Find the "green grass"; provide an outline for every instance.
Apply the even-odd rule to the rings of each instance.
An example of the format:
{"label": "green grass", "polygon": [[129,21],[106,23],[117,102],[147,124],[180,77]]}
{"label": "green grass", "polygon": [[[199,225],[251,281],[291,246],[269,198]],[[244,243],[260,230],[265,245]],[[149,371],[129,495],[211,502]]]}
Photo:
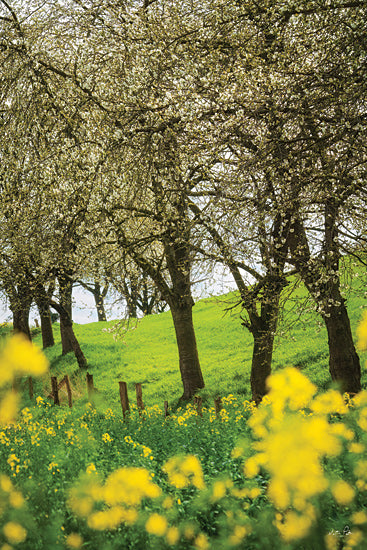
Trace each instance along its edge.
{"label": "green grass", "polygon": [[[144,402],[149,405],[158,404],[162,406],[164,400],[168,400],[171,405],[177,403],[182,391],[174,329],[170,312],[145,317],[125,333],[112,330],[117,321],[74,325],[75,332],[89,363],[89,372],[93,374],[97,392],[97,405],[119,408],[119,394],[118,381],[122,380],[127,382],[131,401],[135,398],[135,382],[142,382]],[[222,296],[198,301],[194,308],[194,321],[200,360],[206,387],[200,392],[203,398],[210,400],[218,395],[224,396],[231,393],[250,399],[250,374],[252,350],[252,336],[241,324],[239,307],[226,312],[238,299],[236,292]],[[309,307],[300,308],[300,303],[305,301],[306,293],[302,287],[296,287],[286,304],[275,343],[273,371],[288,365],[298,366],[319,387],[325,389],[331,384],[328,368],[328,352],[326,331],[320,317]],[[56,342],[54,347],[45,351],[50,361],[52,374],[62,377],[65,373],[71,375],[75,398],[86,399],[84,376],[79,375],[76,361],[72,353],[62,358],[58,325],[54,325]],[[367,303],[361,279],[358,277],[348,283],[348,309],[354,333],[361,318],[363,308]],[[363,373],[362,382],[366,388],[367,380],[364,366],[367,358],[362,353],[361,360]],[[46,392],[50,388],[49,379],[43,381],[45,388],[36,387],[36,391]],[[41,335],[35,336],[35,342],[41,345]]]}

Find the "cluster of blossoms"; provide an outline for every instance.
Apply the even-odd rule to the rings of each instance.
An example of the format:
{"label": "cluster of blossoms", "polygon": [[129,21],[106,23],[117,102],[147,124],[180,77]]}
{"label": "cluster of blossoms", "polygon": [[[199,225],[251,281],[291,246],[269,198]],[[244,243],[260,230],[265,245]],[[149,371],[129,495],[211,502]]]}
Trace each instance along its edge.
{"label": "cluster of blossoms", "polygon": [[[114,471],[108,477],[104,483],[101,482],[98,475],[94,469],[88,468],[88,477],[77,487],[70,492],[69,506],[77,516],[87,519],[88,526],[97,530],[113,529],[124,523],[128,525],[134,524],[138,518],[138,509],[143,499],[149,498],[153,499],[161,496],[161,489],[152,482],[152,475],[144,468],[125,467]],[[104,509],[95,510],[102,502]]]}
{"label": "cluster of blossoms", "polygon": [[148,447],[144,445],[134,441],[133,440],[131,436],[125,436],[124,439],[125,443],[132,446],[135,449],[139,451],[141,456],[145,458],[149,458],[149,460],[154,460],[154,458],[152,454],[152,450]]}
{"label": "cluster of blossoms", "polygon": [[[48,369],[48,361],[39,349],[34,346],[30,341],[20,334],[17,334],[12,337],[2,351],[0,358],[0,389],[8,385],[18,376],[22,376],[26,375],[33,376],[39,376],[45,374]],[[13,421],[18,411],[19,398],[16,392],[12,391],[8,391],[3,396],[0,403],[0,425],[6,425]]]}
{"label": "cluster of blossoms", "polygon": [[[305,538],[318,520],[318,510],[314,503],[316,497],[329,490],[337,506],[350,506],[355,496],[355,491],[351,484],[342,479],[334,480],[327,476],[324,467],[325,460],[339,456],[345,448],[357,455],[364,451],[364,446],[356,440],[355,433],[342,419],[349,411],[344,398],[339,392],[332,390],[315,397],[317,388],[304,376],[297,369],[288,367],[269,378],[269,394],[248,421],[256,440],[252,447],[257,452],[247,459],[244,466],[245,475],[249,478],[254,478],[262,469],[271,474],[267,492],[269,499],[277,510],[275,523],[284,541],[289,542]],[[351,403],[356,409],[358,424],[363,430],[367,429],[367,408],[362,407],[367,404],[367,392],[361,392]],[[359,489],[367,489],[367,461],[357,459],[354,473],[358,478],[356,484]],[[336,549],[338,542],[336,536],[329,533],[326,538],[327,548],[334,548],[331,541],[335,539]],[[352,540],[358,541],[358,537],[349,537],[348,543],[351,548]]]}

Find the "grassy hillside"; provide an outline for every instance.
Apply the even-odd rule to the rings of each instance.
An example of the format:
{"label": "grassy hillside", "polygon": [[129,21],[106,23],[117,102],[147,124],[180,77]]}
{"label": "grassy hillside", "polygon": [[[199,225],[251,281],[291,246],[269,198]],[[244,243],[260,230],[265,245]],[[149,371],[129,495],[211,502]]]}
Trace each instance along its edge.
{"label": "grassy hillside", "polygon": [[[182,392],[174,330],[170,311],[159,315],[149,316],[141,320],[124,334],[112,330],[116,322],[96,323],[75,326],[75,331],[90,365],[89,370],[93,375],[101,406],[119,407],[118,380],[127,381],[131,400],[135,398],[134,384],[141,381],[143,388],[143,400],[150,405],[157,403],[162,404],[165,399],[174,404]],[[236,293],[231,293],[224,296],[200,300],[194,306],[194,318],[200,359],[206,386],[201,392],[203,398],[211,398],[217,395],[239,394],[245,398],[250,398],[250,372],[252,348],[252,337],[241,324],[240,309],[234,309],[226,313],[227,309],[236,302]],[[296,288],[287,302],[276,341],[273,366],[274,370],[287,365],[297,366],[318,385],[325,388],[329,385],[327,338],[320,316],[308,309],[301,311],[295,305],[306,296],[303,288]],[[75,395],[81,398],[81,403],[85,398],[85,386],[84,377],[79,376],[76,362],[72,353],[62,358],[59,332],[56,324],[55,333],[57,344],[46,352],[51,364],[51,373],[60,376],[66,374],[73,375],[72,380]],[[367,302],[360,276],[352,281],[346,281],[347,286],[354,291],[348,291],[348,308],[354,333]],[[363,385],[367,384],[364,366],[367,358],[362,355]],[[38,387],[36,391],[43,392],[50,387],[49,380],[43,380],[44,388]],[[41,338],[39,334],[34,340],[41,345]]]}

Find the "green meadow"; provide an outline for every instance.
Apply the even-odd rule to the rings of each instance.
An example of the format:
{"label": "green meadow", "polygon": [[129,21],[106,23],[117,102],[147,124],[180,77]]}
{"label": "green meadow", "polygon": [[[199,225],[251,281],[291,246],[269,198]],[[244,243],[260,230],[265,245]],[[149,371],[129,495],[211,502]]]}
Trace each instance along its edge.
{"label": "green meadow", "polygon": [[[56,345],[45,351],[50,363],[50,372],[34,380],[34,401],[28,396],[27,375],[17,383],[23,397],[15,423],[5,423],[0,432],[0,550],[66,550],[74,548],[93,550],[164,550],[225,550],[235,548],[250,550],[362,550],[367,530],[367,391],[346,404],[339,392],[333,390],[328,371],[327,335],[302,286],[293,281],[288,288],[275,346],[273,370],[277,375],[276,388],[257,409],[249,400],[252,339],[242,323],[237,293],[199,300],[194,307],[194,320],[201,363],[206,386],[200,393],[203,399],[202,417],[194,405],[177,403],[182,392],[174,331],[170,311],[125,324],[115,321],[73,326],[89,363],[96,390],[93,407],[88,401],[85,372],[81,372],[72,353],[62,357],[58,323],[54,325]],[[349,312],[354,333],[360,321],[366,302],[362,273],[346,281]],[[74,407],[69,410],[65,388],[60,389],[61,407],[52,405],[50,375],[60,379],[68,373],[72,386]],[[131,406],[130,416],[123,418],[119,397],[119,381],[127,382]],[[145,411],[140,412],[134,404],[136,382],[142,383]],[[13,394],[5,389],[0,400],[0,415]],[[361,354],[364,389],[366,385],[366,353]],[[213,400],[222,397],[222,411],[215,411]],[[163,401],[168,400],[171,414],[165,419]],[[33,330],[34,341],[41,347],[40,330]],[[10,328],[2,325],[0,334],[7,334]],[[8,360],[0,355],[3,369]],[[321,391],[316,395],[311,380]]]}
{"label": "green meadow", "polygon": [[[135,399],[135,383],[142,383],[144,401],[149,405],[161,405],[166,400],[173,406],[177,403],[182,391],[174,329],[170,312],[145,317],[137,321],[132,321],[126,326],[119,321],[98,322],[81,325],[74,324],[74,329],[89,364],[88,371],[93,374],[97,395],[97,405],[119,407],[119,381],[127,381],[130,399]],[[205,388],[199,392],[204,401],[231,394],[247,399],[251,398],[250,385],[250,375],[252,351],[252,336],[242,324],[238,295],[234,292],[221,296],[199,300],[194,307],[194,322],[200,361],[205,382]],[[331,383],[328,368],[328,356],[327,335],[321,317],[314,310],[304,289],[293,281],[284,294],[284,307],[279,324],[273,359],[273,372],[287,366],[296,366],[321,389],[327,389]],[[56,346],[44,351],[50,362],[50,370],[53,375],[63,377],[66,373],[71,377],[73,390],[76,399],[86,400],[85,373],[79,373],[76,361],[72,353],[62,357],[59,329],[59,324],[54,324]],[[367,303],[362,272],[356,276],[345,275],[345,281],[348,309],[354,334]],[[36,390],[45,393],[50,391],[49,377],[42,380],[43,387],[37,382]],[[362,384],[366,388],[367,380],[364,366],[366,359],[365,354],[360,354],[363,373]],[[33,340],[41,347],[41,337],[38,333]]]}

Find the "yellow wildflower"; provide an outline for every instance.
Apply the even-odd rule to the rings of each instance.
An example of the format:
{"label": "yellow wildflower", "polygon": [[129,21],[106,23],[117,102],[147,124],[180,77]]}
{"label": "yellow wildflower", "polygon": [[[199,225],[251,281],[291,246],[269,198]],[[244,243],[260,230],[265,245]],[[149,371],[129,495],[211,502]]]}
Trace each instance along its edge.
{"label": "yellow wildflower", "polygon": [[152,483],[150,473],[144,468],[124,467],[117,470],[111,473],[106,482],[104,489],[104,499],[107,504],[112,505],[123,503],[128,506],[138,506],[144,497],[154,498],[160,497],[161,491],[158,485]]}
{"label": "yellow wildflower", "polygon": [[177,544],[177,543],[179,539],[179,531],[177,527],[169,527],[166,534],[166,540],[168,544],[173,546],[173,545]]}
{"label": "yellow wildflower", "polygon": [[244,538],[248,533],[248,529],[246,526],[242,525],[236,525],[232,534],[229,538],[229,540],[230,544],[234,546],[240,544]]}
{"label": "yellow wildflower", "polygon": [[162,536],[166,533],[167,529],[167,521],[165,517],[160,515],[161,514],[153,513],[149,518],[146,523],[145,527],[147,532],[151,534],[153,534],[157,536]]}
{"label": "yellow wildflower", "polygon": [[27,535],[27,531],[18,523],[11,521],[4,525],[3,530],[5,536],[10,544],[17,544],[25,541]]}
{"label": "yellow wildflower", "polygon": [[19,398],[18,394],[10,390],[2,399],[0,405],[0,425],[6,425],[14,421],[18,410]]}
{"label": "yellow wildflower", "polygon": [[94,464],[92,463],[90,464],[89,464],[86,470],[87,475],[88,474],[91,474],[95,472],[96,472],[96,468]]}
{"label": "yellow wildflower", "polygon": [[356,512],[353,514],[351,518],[354,524],[357,525],[361,525],[367,523],[367,512],[363,510]]}
{"label": "yellow wildflower", "polygon": [[[17,374],[42,375],[46,373],[48,369],[48,361],[41,351],[34,345],[22,334],[15,334],[8,342],[2,353],[0,360],[0,372],[3,374],[0,383],[4,381],[5,371],[9,372],[11,377]],[[10,376],[6,373],[7,381]]]}
{"label": "yellow wildflower", "polygon": [[198,550],[207,550],[209,547],[209,543],[208,539],[206,535],[202,533],[200,533],[196,538],[194,542],[195,548]]}
{"label": "yellow wildflower", "polygon": [[24,499],[22,495],[19,491],[14,491],[9,494],[9,502],[12,507],[18,509],[22,507],[24,503]]}
{"label": "yellow wildflower", "polygon": [[327,550],[338,550],[339,546],[339,536],[335,533],[331,532],[326,535],[324,541],[325,539],[325,545]]}
{"label": "yellow wildflower", "polygon": [[342,396],[337,390],[330,390],[327,392],[317,396],[311,403],[310,407],[313,412],[317,414],[328,414],[335,413],[344,414],[348,412],[348,409]]}
{"label": "yellow wildflower", "polygon": [[306,513],[301,514],[291,511],[287,512],[284,517],[283,521],[275,520],[275,523],[282,537],[286,542],[290,542],[296,540],[304,538],[308,533],[310,529],[315,518],[314,509],[310,506]]}
{"label": "yellow wildflower", "polygon": [[334,497],[337,503],[341,505],[347,505],[351,503],[354,497],[355,493],[354,489],[346,482],[341,479],[333,484],[331,490]]}
{"label": "yellow wildflower", "polygon": [[83,541],[82,537],[77,533],[72,533],[68,535],[66,539],[66,543],[68,547],[74,549],[78,549],[82,547]]}
{"label": "yellow wildflower", "polygon": [[168,479],[171,485],[175,486],[177,488],[183,488],[188,486],[191,484],[199,489],[203,489],[205,486],[201,464],[195,455],[189,455],[185,457],[172,457],[163,465],[162,470],[168,475]]}

